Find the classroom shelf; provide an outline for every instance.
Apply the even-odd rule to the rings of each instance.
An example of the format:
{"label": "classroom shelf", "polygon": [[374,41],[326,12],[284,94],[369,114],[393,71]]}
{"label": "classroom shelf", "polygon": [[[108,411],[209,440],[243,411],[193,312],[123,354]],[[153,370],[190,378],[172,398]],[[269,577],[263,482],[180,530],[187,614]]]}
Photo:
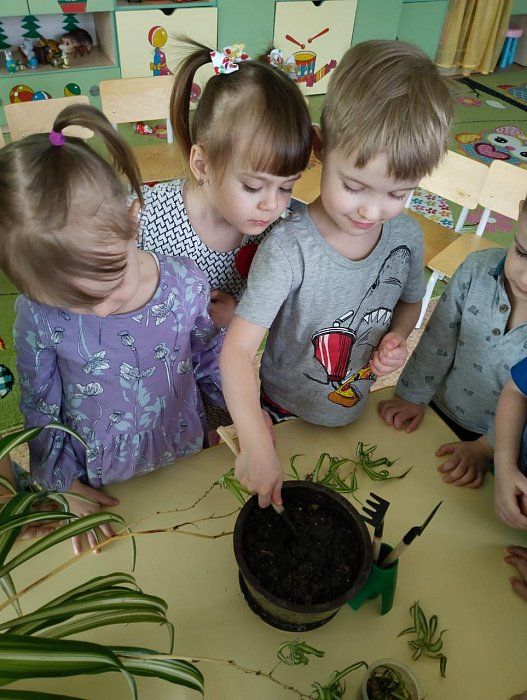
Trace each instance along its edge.
{"label": "classroom shelf", "polygon": [[12,74],[7,72],[5,65],[0,65],[0,76],[5,77],[5,76],[14,77],[19,76],[19,81],[24,83],[26,78],[48,74],[54,74],[61,73],[65,75],[68,71],[89,70],[111,67],[116,67],[116,65],[99,46],[94,46],[91,53],[84,56],[80,56],[70,59],[70,68],[55,68],[45,65],[40,65],[35,69],[29,69]]}

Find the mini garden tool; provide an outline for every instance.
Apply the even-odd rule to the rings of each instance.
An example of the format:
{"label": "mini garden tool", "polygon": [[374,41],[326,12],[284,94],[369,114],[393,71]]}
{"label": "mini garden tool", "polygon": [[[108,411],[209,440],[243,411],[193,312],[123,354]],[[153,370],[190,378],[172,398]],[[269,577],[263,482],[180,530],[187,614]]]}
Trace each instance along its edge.
{"label": "mini garden tool", "polygon": [[380,567],[385,568],[394,563],[413,541],[418,536],[420,536],[431,520],[442,503],[441,500],[432,511],[421,526],[414,526],[407,532],[399,543],[380,563]]}
{"label": "mini garden tool", "polygon": [[370,507],[363,506],[363,519],[366,523],[371,525],[375,528],[373,542],[373,562],[378,562],[381,546],[385,515],[390,504],[388,501],[370,491],[371,499],[367,499],[366,502]]}
{"label": "mini garden tool", "polygon": [[[298,531],[286,512],[283,505],[278,505],[272,502],[270,503],[276,513],[281,516],[282,520],[298,539]],[[231,437],[225,428],[221,426],[217,428],[217,432],[220,437],[228,446],[235,456],[239,456],[239,450],[234,438]]]}

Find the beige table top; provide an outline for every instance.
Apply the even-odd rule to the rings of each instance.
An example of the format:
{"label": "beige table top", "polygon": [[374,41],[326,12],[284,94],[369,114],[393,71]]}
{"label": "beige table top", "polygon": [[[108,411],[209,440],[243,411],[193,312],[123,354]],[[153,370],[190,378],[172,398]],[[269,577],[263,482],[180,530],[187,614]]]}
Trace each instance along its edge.
{"label": "beige table top", "polygon": [[[297,635],[270,628],[250,611],[239,590],[231,537],[209,540],[168,533],[138,537],[137,581],[146,592],[162,596],[169,603],[169,617],[175,625],[175,654],[233,659],[242,666],[268,671],[275,665],[277,647],[284,641],[298,637],[327,653],[323,659],[314,658],[306,668],[279,667],[275,677],[308,693],[312,681],[325,681],[332,672],[360,659],[398,658],[410,664],[419,678],[428,700],[502,700],[527,687],[527,605],[510,590],[508,579],[513,570],[502,561],[506,544],[527,543],[524,533],[509,530],[495,521],[492,511],[492,479],[476,491],[444,485],[435,469],[439,462],[433,453],[438,444],[453,440],[453,433],[429,410],[420,429],[410,436],[387,428],[376,416],[377,402],[391,393],[391,389],[373,393],[364,416],[353,425],[331,430],[294,421],[276,427],[278,451],[285,464],[295,452],[307,455],[297,464],[309,471],[322,451],[353,457],[357,441],[378,444],[377,455],[400,459],[400,469],[415,466],[405,479],[376,484],[360,473],[358,497],[362,499],[372,490],[391,501],[385,527],[385,540],[395,544],[410,526],[421,523],[440,498],[445,502],[421,539],[417,539],[401,560],[395,604],[391,612],[382,618],[378,612],[378,601],[369,601],[357,613],[346,605],[331,622],[317,630]],[[223,445],[180,461],[177,465],[114,487],[110,490],[121,499],[120,513],[131,523],[144,518],[135,529],[162,528],[215,513],[220,515],[237,507],[231,494],[216,488],[192,511],[155,514],[191,505],[232,463],[232,453]],[[219,663],[202,663],[200,667],[206,677],[206,697],[212,700],[286,700],[298,697],[261,677],[247,675]],[[412,663],[406,638],[397,638],[398,632],[411,624],[408,607],[418,599],[427,613],[439,615],[440,628],[447,628],[444,651],[448,658],[447,679],[440,678],[438,662],[427,659]],[[121,542],[81,560],[21,601],[27,610],[33,600],[43,600],[84,579],[113,570],[129,571],[131,557],[129,543]],[[120,700],[128,697],[125,681],[117,673],[102,676],[27,683],[23,687],[67,692],[89,698]],[[167,649],[166,631],[149,624],[110,628],[85,636],[91,640]],[[199,697],[195,693],[152,679],[137,679],[142,700],[179,700]],[[41,556],[39,575],[71,556],[69,543]],[[234,516],[201,524],[199,532],[214,533],[232,529]],[[357,698],[361,671],[349,677],[346,698]],[[28,574],[21,571],[15,580],[21,585]]]}

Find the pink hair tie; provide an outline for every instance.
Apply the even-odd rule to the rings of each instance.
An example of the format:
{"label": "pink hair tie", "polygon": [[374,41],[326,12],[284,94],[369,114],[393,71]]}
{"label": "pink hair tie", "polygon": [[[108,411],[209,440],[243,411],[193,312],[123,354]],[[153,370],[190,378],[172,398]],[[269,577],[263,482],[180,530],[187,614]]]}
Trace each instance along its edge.
{"label": "pink hair tie", "polygon": [[64,134],[60,131],[56,131],[52,130],[49,134],[49,138],[51,145],[59,147],[65,145],[66,138]]}

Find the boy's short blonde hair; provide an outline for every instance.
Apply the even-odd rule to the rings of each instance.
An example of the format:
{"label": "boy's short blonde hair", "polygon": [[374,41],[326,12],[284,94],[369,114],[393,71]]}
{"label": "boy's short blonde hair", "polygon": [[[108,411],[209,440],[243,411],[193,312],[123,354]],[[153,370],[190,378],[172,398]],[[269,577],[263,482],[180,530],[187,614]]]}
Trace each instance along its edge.
{"label": "boy's short blonde hair", "polygon": [[362,167],[377,154],[385,153],[388,163],[388,174],[399,180],[418,180],[433,170],[446,151],[453,111],[453,105],[446,84],[433,63],[421,49],[410,44],[393,40],[372,40],[354,46],[345,53],[331,78],[321,117],[321,128],[324,147],[331,150],[340,146],[348,156],[354,155],[356,167]]}

